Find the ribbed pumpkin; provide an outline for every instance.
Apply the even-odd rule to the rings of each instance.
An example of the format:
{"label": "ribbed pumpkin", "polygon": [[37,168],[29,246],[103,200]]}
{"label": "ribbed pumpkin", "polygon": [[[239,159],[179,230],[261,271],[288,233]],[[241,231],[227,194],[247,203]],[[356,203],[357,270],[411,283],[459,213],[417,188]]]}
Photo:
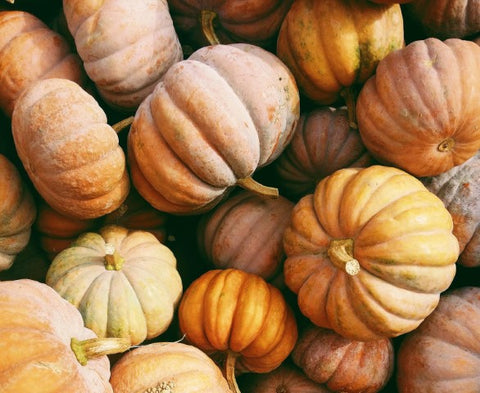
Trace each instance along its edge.
{"label": "ribbed pumpkin", "polygon": [[110,374],[110,363],[107,354],[117,351],[122,352],[129,348],[129,343],[124,340],[104,340],[99,342],[95,334],[84,326],[82,318],[78,310],[62,298],[51,288],[45,284],[33,280],[24,279],[0,282],[0,329],[2,333],[0,348],[2,355],[0,362],[0,386],[2,393],[16,393],[34,391],[45,393],[113,393],[109,380]]}
{"label": "ribbed pumpkin", "polygon": [[149,232],[137,230],[130,231],[120,226],[111,225],[102,227],[98,232],[87,232],[79,236],[73,243],[54,258],[47,273],[46,283],[80,310],[86,326],[93,330],[99,337],[127,337],[135,345],[161,334],[169,327],[177,304],[182,293],[182,282],[176,267],[176,258],[168,247],[160,243],[156,237]]}
{"label": "ribbed pumpkin", "polygon": [[282,196],[275,199],[263,198],[247,190],[242,190],[236,194],[220,204],[211,212],[203,216],[199,222],[197,229],[198,246],[201,253],[215,268],[235,268],[259,275],[266,280],[270,280],[282,272],[285,255],[283,248],[283,233],[290,220],[290,216],[294,203]]}
{"label": "ribbed pumpkin", "polygon": [[295,317],[279,289],[268,283],[260,276],[237,269],[230,268],[209,270],[201,275],[188,286],[181,300],[178,311],[179,326],[187,341],[208,353],[223,353],[226,357],[225,364],[226,376],[232,391],[239,393],[235,378],[235,370],[262,373],[271,371],[280,365],[289,355],[298,337],[297,326]]}
{"label": "ribbed pumpkin", "polygon": [[480,148],[480,112],[477,105],[480,100],[480,75],[477,71],[480,67],[480,47],[473,42],[454,38],[443,41],[436,38],[415,41],[403,48],[390,54],[381,61],[376,70],[376,74],[367,81],[359,93],[356,110],[359,131],[366,148],[382,163],[399,167],[418,177],[434,176],[444,172],[474,156]]}
{"label": "ribbed pumpkin", "polygon": [[440,199],[432,193],[416,178],[397,168],[374,165],[367,168],[344,168],[323,179],[317,186],[314,193],[304,196],[294,207],[291,223],[284,233],[284,246],[287,257],[284,264],[284,277],[286,285],[296,294],[300,311],[316,325],[333,330],[347,338],[363,341],[399,336],[416,328],[437,306],[441,292],[449,287],[455,275],[459,248],[458,241],[452,233],[453,227],[452,218]]}
{"label": "ribbed pumpkin", "polygon": [[37,213],[36,205],[30,190],[22,178],[18,170],[12,162],[0,153],[0,271],[7,269],[12,265],[17,254],[23,250],[27,245],[30,239],[31,233],[31,229]]}
{"label": "ribbed pumpkin", "polygon": [[308,323],[302,330],[291,355],[294,363],[311,379],[319,384],[323,384],[333,392],[352,393],[373,393],[381,391],[392,375],[394,367],[394,348],[391,339],[387,338],[369,341],[358,341],[345,338],[331,330],[319,327]]}
{"label": "ribbed pumpkin", "polygon": [[16,100],[23,90],[37,80],[55,77],[69,79],[81,85],[85,82],[85,76],[80,58],[73,53],[67,41],[58,33],[49,28],[42,20],[30,13],[18,10],[0,11],[0,87],[0,107],[7,116],[11,117]]}
{"label": "ribbed pumpkin", "polygon": [[65,79],[53,78],[38,81],[25,90],[19,98],[12,116],[12,132],[17,153],[36,190],[53,209],[67,216],[82,219],[98,218],[118,208],[128,195],[130,182],[127,171],[125,155],[119,144],[118,134],[107,123],[107,116],[96,100],[76,83]]}
{"label": "ribbed pumpkin", "polygon": [[342,95],[349,95],[348,91],[364,83],[374,72],[379,61],[390,52],[404,46],[403,18],[399,4],[379,5],[363,0],[299,0],[294,2],[282,23],[278,36],[276,53],[292,71],[303,94],[317,103],[327,105],[342,101]]}
{"label": "ribbed pumpkin", "polygon": [[195,346],[177,342],[156,342],[135,348],[123,355],[113,366],[110,381],[115,393],[143,392],[148,393],[174,392],[189,393],[203,392],[214,393],[231,393],[227,383],[220,369],[211,358]]}
{"label": "ribbed pumpkin", "polygon": [[442,295],[438,306],[434,311],[416,330],[412,332],[402,341],[397,358],[397,385],[399,393],[449,393],[454,392],[475,393],[480,391],[480,338],[479,334],[480,318],[480,288],[470,286],[457,288]]}
{"label": "ribbed pumpkin", "polygon": [[134,111],[145,97],[152,92],[155,85],[170,66],[183,58],[181,46],[174,28],[166,0],[107,0],[101,1],[63,0],[63,9],[69,30],[74,38],[76,48],[88,75],[95,84],[102,98],[114,108],[130,111]]}
{"label": "ribbed pumpkin", "polygon": [[288,69],[276,56],[261,48],[250,44],[218,45],[200,48],[187,59],[172,65],[151,95],[144,100],[137,111],[128,135],[128,161],[130,165],[132,180],[139,193],[156,209],[174,214],[193,214],[207,211],[220,202],[227,192],[238,184],[248,188],[255,170],[272,162],[283,150],[290,140],[299,117],[299,95],[295,81]]}

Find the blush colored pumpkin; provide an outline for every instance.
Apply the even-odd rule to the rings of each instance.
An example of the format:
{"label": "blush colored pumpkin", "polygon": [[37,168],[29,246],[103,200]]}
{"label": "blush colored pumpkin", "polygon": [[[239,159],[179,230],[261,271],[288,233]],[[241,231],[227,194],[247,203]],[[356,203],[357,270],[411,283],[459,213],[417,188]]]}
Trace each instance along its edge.
{"label": "blush colored pumpkin", "polygon": [[314,193],[304,196],[294,207],[291,222],[284,233],[284,246],[287,257],[284,263],[284,277],[286,285],[296,294],[300,311],[316,325],[332,330],[347,338],[360,341],[374,340],[401,335],[414,329],[436,308],[441,293],[449,287],[455,275],[459,248],[458,241],[454,235],[452,218],[440,199],[432,193],[415,177],[397,168],[374,165],[367,168],[344,168],[323,179],[317,186]]}
{"label": "blush colored pumpkin", "polygon": [[13,263],[15,258],[27,245],[30,239],[32,226],[37,213],[36,205],[30,190],[21,177],[20,173],[12,162],[0,153],[0,271],[10,268]]}
{"label": "blush colored pumpkin", "polygon": [[75,41],[75,45],[86,72],[95,85],[103,100],[115,108],[133,112],[145,97],[153,91],[155,85],[170,66],[183,58],[181,46],[174,28],[166,0],[107,0],[101,1],[63,0],[63,9],[68,27]]}
{"label": "blush colored pumpkin", "polygon": [[444,41],[434,38],[415,41],[403,48],[390,54],[381,61],[374,75],[363,86],[358,96],[356,112],[359,131],[365,147],[382,163],[399,167],[418,177],[434,176],[444,172],[474,156],[480,148],[480,112],[477,104],[480,100],[480,73],[476,72],[480,67],[480,47],[471,41],[452,38]]}
{"label": "blush colored pumpkin", "polygon": [[[144,100],[137,111],[128,135],[128,160],[133,183],[140,194],[156,209],[174,214],[193,214],[207,211],[219,203],[234,186],[251,187],[253,173],[258,168],[268,164],[278,157],[290,140],[299,117],[299,95],[295,81],[288,69],[276,56],[261,48],[250,44],[222,44],[200,48],[188,58],[173,65],[157,85],[153,93]],[[274,195],[278,195],[278,190],[273,190]]]}
{"label": "blush colored pumpkin", "polygon": [[198,392],[219,393],[231,393],[227,383],[218,365],[202,351],[194,346],[178,342],[155,342],[134,349],[122,355],[112,368],[110,382],[115,393],[148,392],[154,393],[171,392],[194,393]]}
{"label": "blush colored pumpkin", "polygon": [[480,318],[480,288],[469,286],[457,288],[442,295],[438,306],[430,316],[414,331],[408,334],[402,342],[398,352],[397,361],[397,385],[399,393],[449,393],[454,392],[475,393],[480,391],[480,338],[479,334]]}
{"label": "blush colored pumpkin", "polygon": [[377,393],[386,385],[392,375],[394,367],[394,348],[391,340],[387,338],[369,341],[358,341],[345,338],[331,330],[307,324],[301,332],[291,355],[294,363],[303,370],[308,377],[319,384],[323,384],[333,392],[352,393]]}
{"label": "blush colored pumpkin", "polygon": [[2,393],[15,393],[33,391],[42,391],[42,393],[77,393],[81,392],[98,393],[114,393],[109,381],[110,373],[110,364],[107,353],[122,352],[129,348],[129,343],[124,340],[104,340],[99,342],[94,332],[84,326],[82,318],[78,310],[62,298],[51,288],[43,283],[27,279],[0,282],[0,329],[2,333],[0,348],[2,355],[0,362],[0,385]]}
{"label": "blush colored pumpkin", "polygon": [[55,257],[47,273],[46,282],[62,296],[79,309],[86,327],[90,328],[100,337],[126,337],[135,345],[159,335],[169,327],[177,304],[182,293],[182,285],[181,278],[176,269],[176,258],[169,248],[159,242],[157,238],[149,232],[137,230],[130,230],[119,226],[110,225],[102,227],[98,232],[87,232],[79,236],[74,242]]}
{"label": "blush colored pumpkin", "polygon": [[11,117],[16,100],[24,89],[39,80],[49,78],[63,78],[71,80],[81,85],[85,83],[85,76],[80,58],[72,51],[66,40],[58,33],[49,28],[43,21],[36,16],[27,12],[19,10],[0,11],[0,87],[0,107],[8,117]]}
{"label": "blush colored pumpkin", "polygon": [[88,219],[100,217],[118,208],[128,195],[130,183],[127,171],[125,155],[119,144],[118,136],[114,129],[107,124],[106,114],[94,98],[74,82],[66,79],[53,78],[38,81],[25,90],[19,98],[12,116],[12,132],[17,153],[36,190],[53,209],[69,217],[81,219]]}

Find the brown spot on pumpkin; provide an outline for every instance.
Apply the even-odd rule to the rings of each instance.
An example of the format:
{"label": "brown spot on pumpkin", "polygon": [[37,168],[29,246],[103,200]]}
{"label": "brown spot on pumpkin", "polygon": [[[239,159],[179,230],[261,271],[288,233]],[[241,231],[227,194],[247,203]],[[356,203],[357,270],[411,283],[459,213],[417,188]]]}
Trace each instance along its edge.
{"label": "brown spot on pumpkin", "polygon": [[270,122],[273,122],[276,116],[275,117],[276,112],[276,108],[274,107],[269,107],[268,109],[267,107],[268,118]]}

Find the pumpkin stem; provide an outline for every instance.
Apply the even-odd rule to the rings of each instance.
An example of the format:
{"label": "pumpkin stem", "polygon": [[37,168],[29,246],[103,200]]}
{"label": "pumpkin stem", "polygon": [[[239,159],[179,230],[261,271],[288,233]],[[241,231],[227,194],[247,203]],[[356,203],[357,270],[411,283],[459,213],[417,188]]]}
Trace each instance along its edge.
{"label": "pumpkin stem", "polygon": [[88,360],[112,354],[123,353],[131,347],[131,342],[129,338],[123,337],[125,338],[94,338],[83,340],[79,340],[75,338],[71,338],[70,346],[76,357],[79,363],[83,366],[87,365]]}
{"label": "pumpkin stem", "polygon": [[201,13],[200,19],[202,31],[205,37],[210,45],[216,45],[221,43],[216,34],[214,27],[213,22],[217,16],[216,12],[209,10],[202,10]]}
{"label": "pumpkin stem", "polygon": [[441,152],[448,152],[452,150],[455,144],[455,142],[453,138],[449,137],[442,141],[437,147],[437,149]]}
{"label": "pumpkin stem", "polygon": [[133,123],[134,117],[135,116],[130,116],[112,125],[112,128],[118,133],[122,131],[125,128],[129,126]]}
{"label": "pumpkin stem", "polygon": [[333,239],[330,243],[328,250],[328,254],[331,260],[335,266],[343,270],[348,274],[353,276],[359,273],[360,269],[360,265],[358,261],[353,257],[353,239]]}
{"label": "pumpkin stem", "polygon": [[105,243],[105,266],[106,270],[115,270],[117,271],[122,269],[124,262],[124,258],[121,257],[115,248],[113,244],[109,243]]}
{"label": "pumpkin stem", "polygon": [[273,199],[279,197],[279,193],[278,188],[270,187],[263,185],[259,183],[249,176],[238,180],[236,184],[243,188],[253,192],[261,196],[268,197]]}
{"label": "pumpkin stem", "polygon": [[347,108],[348,116],[349,127],[353,129],[358,129],[356,117],[356,96],[355,89],[351,86],[345,88],[341,90],[340,95],[344,98],[345,102]]}
{"label": "pumpkin stem", "polygon": [[228,351],[225,363],[225,374],[229,387],[232,392],[233,393],[240,393],[240,390],[236,381],[235,372],[235,365],[238,354],[235,353],[231,351]]}

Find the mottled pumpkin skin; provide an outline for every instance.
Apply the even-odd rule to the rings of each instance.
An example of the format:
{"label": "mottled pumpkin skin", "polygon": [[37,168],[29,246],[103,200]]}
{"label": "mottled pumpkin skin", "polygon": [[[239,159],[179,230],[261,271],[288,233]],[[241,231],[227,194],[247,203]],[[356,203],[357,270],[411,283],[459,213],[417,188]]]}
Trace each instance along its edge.
{"label": "mottled pumpkin skin", "polygon": [[241,180],[250,177],[256,169],[273,161],[289,143],[299,117],[299,95],[295,80],[289,70],[276,56],[257,46],[246,44],[215,45],[200,48],[187,59],[173,65],[167,72],[152,94],[143,101],[136,113],[128,137],[128,158],[132,180],[139,193],[156,209],[174,214],[192,214],[208,211],[221,201],[229,190]]}
{"label": "mottled pumpkin skin", "polygon": [[455,275],[459,248],[458,242],[454,235],[452,218],[440,199],[432,193],[416,178],[397,168],[374,165],[367,168],[344,168],[323,179],[318,185],[314,193],[304,196],[293,208],[291,223],[284,232],[284,246],[287,257],[284,263],[284,277],[286,285],[296,294],[300,311],[316,325],[333,330],[347,338],[363,341],[399,336],[416,328],[436,307],[441,293],[449,287]]}
{"label": "mottled pumpkin skin", "polygon": [[0,345],[2,356],[0,363],[0,385],[2,393],[15,393],[41,390],[45,393],[77,393],[81,392],[98,393],[113,393],[109,380],[110,374],[110,362],[106,355],[89,361],[84,367],[80,364],[70,346],[71,338],[83,340],[97,337],[90,329],[84,327],[82,317],[76,308],[66,301],[47,285],[33,280],[23,279],[0,282],[0,327],[2,334]]}
{"label": "mottled pumpkin skin", "polygon": [[85,83],[85,75],[80,58],[72,51],[65,38],[47,26],[44,22],[34,15],[20,10],[0,11],[0,87],[0,107],[7,116],[11,117],[16,100],[23,90],[37,80],[49,78],[63,78],[71,80],[81,85]]}
{"label": "mottled pumpkin skin", "polygon": [[318,104],[329,105],[342,100],[341,95],[345,88],[363,84],[374,72],[379,61],[393,50],[403,47],[404,43],[403,18],[399,4],[381,5],[359,0],[300,0],[294,2],[283,21],[278,36],[276,53],[292,71],[303,94]]}
{"label": "mottled pumpkin skin", "polygon": [[170,66],[183,58],[181,46],[175,31],[166,0],[109,0],[99,1],[63,0],[63,9],[69,30],[75,40],[75,45],[86,72],[97,88],[104,101],[116,109],[134,111],[145,97],[152,92],[156,84]]}
{"label": "mottled pumpkin skin", "polygon": [[156,342],[135,348],[125,354],[113,365],[110,381],[115,393],[148,392],[172,392],[193,393],[197,392],[226,393],[231,392],[221,371],[211,358],[198,348],[187,344],[176,342]]}
{"label": "mottled pumpkin skin", "polygon": [[449,393],[453,392],[474,393],[480,391],[480,338],[479,334],[480,318],[480,288],[469,286],[455,289],[442,295],[438,306],[430,316],[414,331],[407,335],[402,342],[397,355],[397,385],[399,393]]}
{"label": "mottled pumpkin skin", "polygon": [[391,53],[380,62],[374,75],[365,83],[359,94],[356,107],[356,112],[359,131],[365,146],[382,163],[399,167],[418,177],[434,176],[444,172],[474,156],[480,147],[480,112],[477,104],[480,99],[480,73],[472,71],[480,68],[480,47],[473,42],[454,38],[443,41],[436,38],[414,41],[402,49]]}
{"label": "mottled pumpkin skin", "polygon": [[304,371],[308,377],[319,384],[323,384],[333,392],[350,392],[375,393],[381,391],[392,375],[394,367],[394,348],[391,340],[387,338],[369,341],[363,341],[351,340],[340,335],[331,330],[307,324],[300,333],[292,355],[293,362]]}
{"label": "mottled pumpkin skin", "polygon": [[32,226],[37,214],[37,207],[30,190],[21,177],[20,173],[12,162],[0,153],[0,271],[10,268],[13,263],[15,258],[27,245],[30,239]]}
{"label": "mottled pumpkin skin", "polygon": [[66,216],[81,219],[98,218],[116,209],[127,197],[130,187],[130,182],[126,166],[125,154],[119,143],[118,135],[112,127],[107,124],[107,116],[96,100],[76,83],[67,79],[51,78],[38,81],[26,89],[18,99],[12,117],[12,132],[17,153],[27,173],[40,196],[55,210]]}

